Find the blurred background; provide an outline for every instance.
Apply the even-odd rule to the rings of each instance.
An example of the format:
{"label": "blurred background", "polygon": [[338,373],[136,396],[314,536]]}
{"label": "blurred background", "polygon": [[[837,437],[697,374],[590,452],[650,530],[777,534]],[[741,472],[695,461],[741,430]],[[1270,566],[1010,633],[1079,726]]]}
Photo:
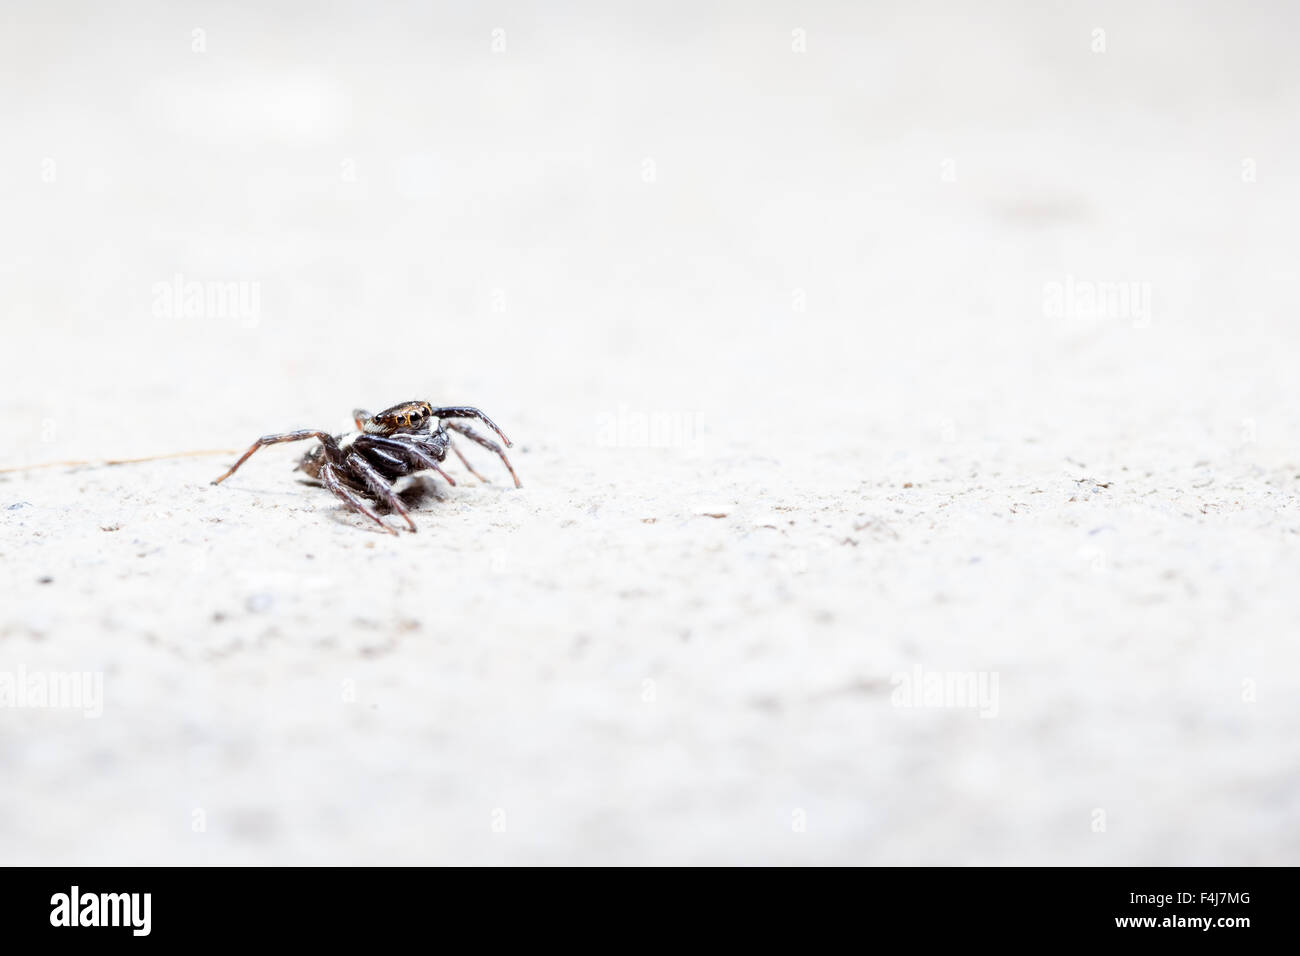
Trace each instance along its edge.
{"label": "blurred background", "polygon": [[[292,451],[266,451],[221,490],[205,485],[231,458],[99,471],[0,474],[0,665],[101,670],[117,702],[94,727],[50,713],[0,711],[0,860],[16,862],[1295,862],[1295,578],[1297,398],[1297,11],[1287,3],[910,3],[368,4],[328,5],[220,3],[8,5],[0,25],[0,330],[0,467],[243,447],[257,435],[297,427],[347,428],[350,410],[415,398],[483,406],[518,443],[523,496],[461,488],[399,546],[336,518],[328,495],[292,484]],[[890,710],[891,675],[914,666],[1001,673],[1001,720]],[[333,699],[348,679],[383,717]]]}
{"label": "blurred background", "polygon": [[[963,433],[1003,421],[1081,420],[1080,440],[1141,428],[1145,443],[1182,424],[1163,415],[1171,407],[1208,412],[1199,427],[1227,431],[1265,412],[1244,388],[1254,379],[1285,378],[1296,324],[1282,319],[1297,297],[1292,224],[1295,74],[1287,46],[1288,5],[1263,3],[1232,11],[1178,3],[1021,5],[689,3],[641,11],[570,2],[551,12],[491,2],[466,13],[449,4],[268,10],[260,5],[160,4],[130,13],[93,4],[9,13],[1,41],[14,78],[3,89],[3,302],[7,459],[44,459],[40,424],[83,400],[135,424],[122,432],[77,418],[76,450],[129,454],[261,429],[269,417],[297,421],[402,394],[504,394],[589,430],[593,406],[698,410],[760,442],[767,421],[795,422],[791,402],[853,431],[928,437],[939,419],[960,419]],[[1152,327],[1140,336],[1120,321],[1055,321],[1044,313],[1044,285],[1065,280],[1149,284]],[[1122,421],[1079,411],[1100,401],[1127,409]],[[234,287],[246,314],[207,299]],[[1283,414],[1271,434],[1295,438],[1295,418]],[[188,310],[159,291],[190,286]]]}

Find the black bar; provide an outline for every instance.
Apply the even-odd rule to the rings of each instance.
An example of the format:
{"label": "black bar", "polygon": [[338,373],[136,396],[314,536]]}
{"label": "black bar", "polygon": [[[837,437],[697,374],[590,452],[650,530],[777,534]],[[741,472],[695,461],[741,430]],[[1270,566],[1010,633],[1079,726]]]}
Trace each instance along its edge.
{"label": "black bar", "polygon": [[[432,946],[469,932],[493,946],[515,934],[533,944],[569,936],[590,938],[602,926],[629,945],[636,939],[689,942],[678,934],[687,923],[723,942],[753,937],[757,943],[807,946],[810,939],[832,933],[863,942],[912,939],[919,946],[1077,941],[1183,945],[1200,939],[1227,947],[1290,936],[1292,869],[1198,868],[1120,869],[832,869],[796,872],[755,867],[718,873],[685,871],[594,875],[580,870],[538,879],[535,874],[442,869],[270,868],[12,868],[2,871],[7,889],[0,895],[0,928],[7,943],[99,945],[163,943],[245,944],[291,935],[296,944],[365,945],[414,933]],[[77,887],[78,922],[110,922],[116,915],[118,926],[70,926],[72,887]]]}

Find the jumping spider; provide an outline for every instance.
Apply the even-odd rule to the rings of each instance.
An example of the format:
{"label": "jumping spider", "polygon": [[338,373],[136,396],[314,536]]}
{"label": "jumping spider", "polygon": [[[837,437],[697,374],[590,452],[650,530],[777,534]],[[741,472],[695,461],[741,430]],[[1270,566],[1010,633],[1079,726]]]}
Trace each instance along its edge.
{"label": "jumping spider", "polygon": [[456,483],[441,467],[449,448],[475,477],[486,482],[451,441],[449,429],[498,454],[519,488],[521,484],[501,445],[473,431],[468,425],[450,419],[477,418],[497,433],[508,448],[513,446],[498,426],[479,409],[471,407],[435,407],[423,400],[400,403],[374,415],[359,409],[352,412],[357,432],[338,436],[315,430],[301,430],[265,436],[257,440],[231,468],[212,483],[217,485],[236,471],[251,455],[264,446],[313,438],[317,440],[295,467],[320,482],[351,509],[373,520],[390,533],[398,534],[365,499],[400,515],[413,533],[417,529],[401,496],[419,485],[421,473],[434,471],[452,485]]}

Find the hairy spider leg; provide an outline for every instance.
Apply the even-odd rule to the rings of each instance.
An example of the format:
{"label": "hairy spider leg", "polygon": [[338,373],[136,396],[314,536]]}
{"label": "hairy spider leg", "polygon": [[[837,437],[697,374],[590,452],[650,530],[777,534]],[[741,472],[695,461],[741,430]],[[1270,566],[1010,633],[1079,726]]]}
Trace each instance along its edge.
{"label": "hairy spider leg", "polygon": [[432,417],[439,419],[460,418],[475,418],[480,420],[500,436],[506,447],[513,447],[513,444],[490,418],[479,409],[472,407],[437,407],[432,409]]}
{"label": "hairy spider leg", "polygon": [[495,452],[501,459],[509,471],[517,488],[522,486],[514,470],[512,465],[501,446],[476,432],[467,425],[456,422],[445,422],[444,427],[460,433],[481,446]]}
{"label": "hairy spider leg", "polygon": [[336,440],[328,433],[312,430],[301,430],[271,435],[261,437],[221,476],[211,483],[215,485],[220,483],[230,476],[251,456],[259,449],[268,445],[304,440],[310,438],[317,438],[325,449],[328,461],[337,467],[342,462],[342,455]]}
{"label": "hairy spider leg", "polygon": [[377,523],[390,534],[397,535],[397,531],[381,519],[379,515],[351,491],[347,487],[340,478],[335,466],[330,462],[326,462],[322,467],[320,472],[321,480],[328,489],[355,511],[370,518]]}
{"label": "hairy spider leg", "polygon": [[428,469],[434,470],[446,480],[450,485],[455,486],[455,480],[442,469],[436,459],[414,444],[383,436],[373,435],[365,435],[356,439],[353,447],[370,448],[378,446],[389,448],[406,455],[417,463]]}
{"label": "hairy spider leg", "polygon": [[345,460],[350,468],[360,475],[375,497],[382,500],[405,520],[412,532],[416,532],[417,529],[405,506],[383,475],[361,456],[350,452]]}
{"label": "hairy spider leg", "polygon": [[491,483],[489,479],[477,472],[469,461],[449,437],[448,440],[448,446],[456,455],[460,461],[475,478],[484,483]]}

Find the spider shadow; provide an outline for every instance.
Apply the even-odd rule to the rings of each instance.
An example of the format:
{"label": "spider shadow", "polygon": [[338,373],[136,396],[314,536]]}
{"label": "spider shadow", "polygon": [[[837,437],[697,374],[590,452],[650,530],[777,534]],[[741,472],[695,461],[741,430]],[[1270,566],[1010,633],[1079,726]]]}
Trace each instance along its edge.
{"label": "spider shadow", "polygon": [[[439,502],[447,500],[452,489],[432,473],[408,476],[412,483],[398,494],[403,503],[411,512],[413,517],[417,516],[421,506],[433,501]],[[337,524],[351,528],[365,530],[375,534],[387,534],[371,521],[353,511],[331,495],[333,506],[326,514],[329,519]],[[396,513],[382,501],[367,499],[375,511],[386,518],[391,518]],[[310,479],[298,479],[296,483],[328,492],[323,483]],[[408,531],[404,522],[399,519],[394,526],[400,532]]]}

